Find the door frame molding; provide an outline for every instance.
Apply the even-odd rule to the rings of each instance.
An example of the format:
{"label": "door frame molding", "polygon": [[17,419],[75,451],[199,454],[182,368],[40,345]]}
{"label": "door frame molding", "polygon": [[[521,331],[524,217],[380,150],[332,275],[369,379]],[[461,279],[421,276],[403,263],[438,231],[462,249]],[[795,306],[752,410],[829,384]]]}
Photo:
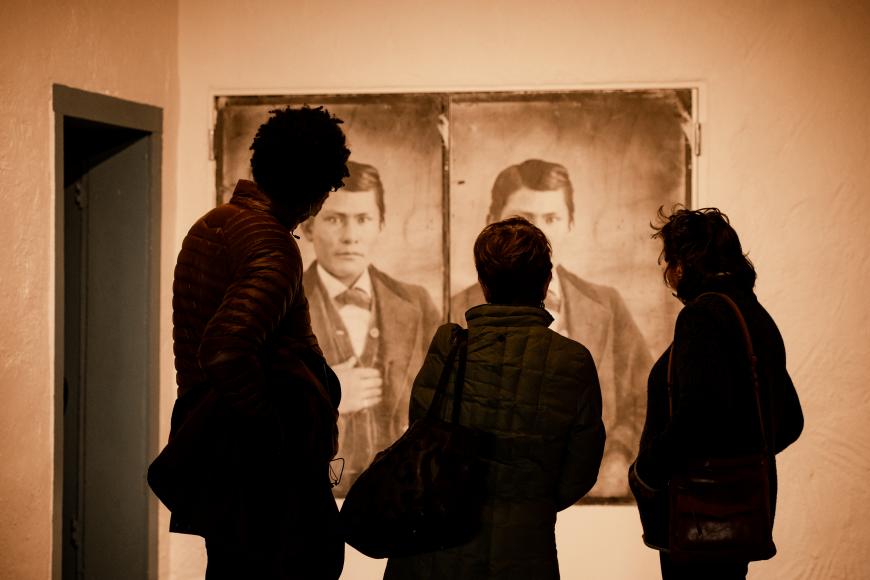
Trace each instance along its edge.
{"label": "door frame molding", "polygon": [[[64,118],[71,117],[150,133],[150,179],[148,239],[149,256],[147,293],[148,297],[147,375],[146,382],[149,388],[145,412],[148,431],[147,447],[150,458],[158,452],[159,372],[160,257],[163,111],[158,107],[82,90],[55,83],[52,87],[52,101],[54,116],[54,224],[55,248],[54,279],[55,295],[54,318],[54,465],[52,519],[52,580],[62,580],[63,470],[63,436],[64,310]],[[157,548],[157,501],[153,494],[149,497],[147,520],[148,524],[148,579],[156,580],[158,573]]]}

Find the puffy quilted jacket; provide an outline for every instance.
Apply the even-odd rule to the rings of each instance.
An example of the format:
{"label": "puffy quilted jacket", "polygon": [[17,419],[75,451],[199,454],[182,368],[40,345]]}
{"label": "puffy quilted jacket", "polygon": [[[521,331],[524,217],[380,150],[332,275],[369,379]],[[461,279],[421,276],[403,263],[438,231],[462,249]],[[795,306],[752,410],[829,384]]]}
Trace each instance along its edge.
{"label": "puffy quilted jacket", "polygon": [[[178,518],[173,514],[172,530],[207,535],[217,532],[236,541],[250,541],[263,531],[297,525],[304,519],[321,528],[334,526],[338,514],[329,488],[327,462],[335,454],[340,386],[325,361],[313,333],[302,283],[302,259],[288,222],[254,183],[240,180],[230,202],[213,209],[194,224],[184,240],[177,260],[173,288],[173,336],[179,398],[173,411],[171,436],[192,416],[205,414],[200,400],[218,399],[218,419],[199,421],[213,443],[203,451],[218,458],[208,466],[217,470],[214,506],[201,518]],[[313,538],[317,535],[310,529],[300,531]],[[335,529],[322,532],[337,537]]]}
{"label": "puffy quilted jacket", "polygon": [[287,227],[278,218],[268,197],[260,192],[252,182],[240,181],[230,202],[214,209],[195,223],[184,240],[177,262],[173,287],[173,337],[179,396],[204,382],[222,391],[257,388],[285,362],[275,356],[280,349],[286,353],[320,352],[312,330],[306,301],[302,288],[302,262],[298,248]]}
{"label": "puffy quilted jacket", "polygon": [[[553,318],[542,308],[484,304],[469,310],[466,316],[469,329],[467,368],[460,422],[492,434],[495,443],[485,459],[488,465],[487,495],[481,531],[467,544],[441,551],[388,561],[386,579],[550,579],[559,577],[554,530],[557,511],[567,508],[582,497],[595,484],[605,442],[599,383],[592,357],[586,347],[547,328]],[[413,387],[410,414],[411,422],[423,416],[431,401],[451,342],[451,324],[438,329]]]}

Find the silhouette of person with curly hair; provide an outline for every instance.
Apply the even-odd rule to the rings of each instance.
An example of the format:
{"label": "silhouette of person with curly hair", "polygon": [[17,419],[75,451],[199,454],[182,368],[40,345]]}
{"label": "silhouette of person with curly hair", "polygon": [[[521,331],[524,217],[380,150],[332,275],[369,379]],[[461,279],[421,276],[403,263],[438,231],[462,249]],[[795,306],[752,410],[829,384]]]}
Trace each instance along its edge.
{"label": "silhouette of person with curly hair", "polygon": [[343,566],[344,548],[327,468],[337,449],[337,412],[341,395],[338,380],[325,361],[312,327],[302,281],[302,258],[292,231],[304,220],[317,214],[329,195],[343,185],[349,153],[340,121],[320,106],[273,110],[269,119],[259,127],[250,150],[253,181],[239,180],[230,201],[208,212],[191,227],[179,253],[173,285],[173,336],[178,388],[169,446],[188,442],[193,451],[184,467],[199,486],[188,500],[172,506],[171,531],[203,535],[208,553],[207,579],[240,578],[281,579],[288,578],[337,579]]}

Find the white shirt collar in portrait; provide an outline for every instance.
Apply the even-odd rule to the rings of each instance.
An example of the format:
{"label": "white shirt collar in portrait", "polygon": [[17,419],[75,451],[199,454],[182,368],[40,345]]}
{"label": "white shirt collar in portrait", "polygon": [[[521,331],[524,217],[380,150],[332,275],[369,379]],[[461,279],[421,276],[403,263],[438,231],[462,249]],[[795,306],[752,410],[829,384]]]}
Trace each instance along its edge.
{"label": "white shirt collar in portrait", "polygon": [[[360,357],[364,349],[367,338],[370,332],[370,327],[372,316],[372,310],[349,304],[340,305],[336,303],[336,309],[347,331],[355,356]],[[318,263],[317,272],[324,287],[331,300],[335,303],[335,297],[347,290],[347,286],[328,272]],[[367,267],[352,286],[364,292],[373,299],[372,283]]]}
{"label": "white shirt collar in portrait", "polygon": [[[347,290],[349,287],[325,270],[319,262],[317,268],[318,275],[324,286],[330,298],[334,300],[337,295]],[[368,268],[365,268],[360,276],[352,286],[364,291],[368,296],[372,296],[372,284]]]}
{"label": "white shirt collar in portrait", "polygon": [[558,308],[546,308],[554,320],[549,327],[555,331],[567,336],[566,332],[563,332],[562,315],[564,311],[564,305],[561,285],[557,270],[558,264],[553,263],[552,278],[548,288],[547,302],[554,299],[559,304]]}

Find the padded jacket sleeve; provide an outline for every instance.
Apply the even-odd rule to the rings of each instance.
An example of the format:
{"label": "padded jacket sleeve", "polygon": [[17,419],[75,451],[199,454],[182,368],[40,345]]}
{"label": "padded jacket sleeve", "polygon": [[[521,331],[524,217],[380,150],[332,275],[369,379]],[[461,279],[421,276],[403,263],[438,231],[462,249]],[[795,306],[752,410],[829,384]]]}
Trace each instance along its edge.
{"label": "padded jacket sleeve", "polygon": [[300,254],[287,229],[270,216],[253,212],[241,212],[226,222],[222,231],[232,267],[232,282],[228,287],[219,307],[207,325],[199,348],[198,359],[210,382],[218,391],[253,394],[262,388],[263,378],[262,358],[268,339],[278,326],[301,287],[302,266]]}
{"label": "padded jacket sleeve", "polygon": [[709,446],[708,439],[712,433],[729,431],[720,424],[724,417],[722,411],[730,406],[727,401],[729,366],[715,320],[709,313],[697,307],[687,306],[680,313],[676,323],[673,350],[673,374],[675,383],[680,386],[676,390],[673,402],[672,417],[662,432],[654,438],[648,448],[642,451],[637,463],[638,476],[648,485],[656,489],[665,487],[678,461]]}
{"label": "padded jacket sleeve", "polygon": [[556,494],[556,509],[562,510],[572,505],[585,495],[595,485],[603,453],[606,436],[602,418],[602,401],[598,377],[592,358],[587,351],[586,356],[587,361],[580,366],[580,371],[577,378],[582,390],[578,403],[577,414],[572,424],[570,433],[564,456]]}
{"label": "padded jacket sleeve", "polygon": [[455,324],[444,324],[437,329],[428,350],[420,370],[415,379],[412,390],[409,411],[409,425],[425,415],[433,398],[443,368],[450,350]]}

